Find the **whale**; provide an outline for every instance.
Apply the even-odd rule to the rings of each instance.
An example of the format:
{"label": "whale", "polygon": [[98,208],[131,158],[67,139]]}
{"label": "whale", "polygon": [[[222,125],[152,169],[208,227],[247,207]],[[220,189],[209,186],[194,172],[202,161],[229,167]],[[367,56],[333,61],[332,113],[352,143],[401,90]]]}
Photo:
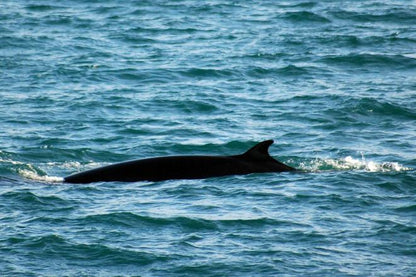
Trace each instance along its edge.
{"label": "whale", "polygon": [[71,175],[64,178],[64,182],[81,184],[97,182],[120,182],[159,181],[181,179],[201,179],[231,175],[242,175],[254,173],[281,172],[297,170],[271,157],[268,151],[271,144],[273,144],[273,140],[266,140],[255,145],[243,154],[227,156],[204,156],[200,155],[178,156],[170,156],[150,158],[122,162],[89,170]]}

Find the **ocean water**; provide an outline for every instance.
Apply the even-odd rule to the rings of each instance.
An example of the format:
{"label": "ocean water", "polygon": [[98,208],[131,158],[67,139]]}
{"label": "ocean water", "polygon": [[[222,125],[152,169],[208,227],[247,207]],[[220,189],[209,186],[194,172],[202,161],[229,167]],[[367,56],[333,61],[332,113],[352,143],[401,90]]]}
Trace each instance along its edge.
{"label": "ocean water", "polygon": [[[0,276],[416,276],[416,1],[226,1],[222,0],[128,1],[56,1],[4,0],[0,5]],[[196,180],[177,180],[160,182],[64,184],[61,177],[84,170],[126,160],[169,155],[228,155],[242,153],[257,142],[274,138],[270,152],[276,159],[302,170],[296,173],[256,174]]]}

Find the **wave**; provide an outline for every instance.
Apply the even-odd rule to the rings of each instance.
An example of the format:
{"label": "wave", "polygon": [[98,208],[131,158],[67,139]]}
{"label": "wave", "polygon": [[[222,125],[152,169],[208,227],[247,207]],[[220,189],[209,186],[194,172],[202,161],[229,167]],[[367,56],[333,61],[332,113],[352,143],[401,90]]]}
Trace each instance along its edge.
{"label": "wave", "polygon": [[364,66],[371,67],[376,67],[379,69],[387,69],[391,71],[392,67],[399,69],[414,69],[416,66],[416,59],[412,56],[396,54],[387,54],[365,53],[351,53],[344,55],[330,55],[322,58],[323,62],[330,65],[347,66],[359,66],[360,68]]}
{"label": "wave", "polygon": [[145,265],[155,261],[168,259],[165,255],[151,253],[143,250],[139,251],[132,250],[131,248],[120,246],[107,245],[96,243],[91,243],[87,244],[71,240],[64,236],[55,234],[47,234],[45,235],[32,237],[28,236],[12,238],[8,239],[10,243],[17,244],[22,248],[25,249],[26,255],[35,257],[39,255],[39,250],[42,249],[41,254],[44,258],[54,258],[58,256],[64,257],[68,259],[83,261],[90,266],[95,264],[100,265],[104,262],[111,260],[116,264],[136,264]]}
{"label": "wave", "polygon": [[326,70],[318,67],[310,66],[298,66],[292,64],[277,68],[250,67],[246,70],[245,75],[256,78],[256,79],[276,76],[287,77],[293,77],[304,76],[306,77],[312,74],[325,72]]}
{"label": "wave", "polygon": [[30,4],[25,7],[28,11],[39,12],[46,12],[51,11],[57,9],[59,9],[59,7],[57,6],[48,5],[44,4]]}
{"label": "wave", "polygon": [[[1,200],[3,204],[7,203],[8,209],[31,210],[36,209],[40,214],[46,211],[53,211],[54,213],[63,212],[67,212],[70,210],[74,209],[75,205],[74,201],[70,200],[54,195],[43,195],[40,193],[35,193],[30,191],[22,190],[16,191],[8,191],[4,193],[0,194]],[[35,216],[35,212],[32,212],[33,217],[30,218],[29,221],[53,221],[64,220],[60,219],[51,218],[40,216]]]}
{"label": "wave", "polygon": [[[389,35],[383,34],[375,35],[348,34],[343,34],[319,35],[310,39],[319,44],[331,45],[333,48],[337,49],[341,47],[349,48],[366,47],[371,47],[375,45],[379,45],[381,49],[389,47],[393,44],[398,45],[402,45],[405,47],[416,42],[415,39],[405,34],[397,33],[393,33]],[[402,57],[412,58],[414,56],[411,54],[401,53]],[[392,57],[395,55],[389,55]]]}
{"label": "wave", "polygon": [[6,166],[10,169],[8,170],[14,171],[24,178],[36,181],[50,183],[56,183],[63,182],[63,178],[62,177],[54,176],[48,176],[45,172],[29,163],[26,163],[18,161],[10,160],[0,159],[0,164],[6,164]]}
{"label": "wave", "polygon": [[[42,170],[30,164],[25,164],[25,168],[20,168],[16,171],[23,177],[32,180],[42,182],[51,183],[49,184],[62,183],[64,180],[64,178],[59,176],[51,176]],[[65,169],[65,171],[69,170],[73,173],[85,170],[87,170],[106,165],[108,164],[106,163],[90,162],[81,164],[80,162],[68,161],[70,162],[65,162],[61,163],[57,162],[49,162],[43,165],[44,166],[54,169],[58,168],[61,169]]]}
{"label": "wave", "polygon": [[44,175],[40,175],[36,170],[20,169],[19,168],[18,172],[20,175],[26,178],[31,180],[49,183],[60,183],[64,181],[63,177],[53,176]]}
{"label": "wave", "polygon": [[407,204],[409,205],[405,205],[397,208],[395,210],[399,212],[410,213],[414,214],[412,213],[416,212],[416,204]]}
{"label": "wave", "polygon": [[304,161],[300,162],[298,168],[301,170],[309,172],[331,171],[334,170],[360,170],[370,172],[400,172],[413,170],[412,168],[402,165],[397,162],[379,162],[368,160],[363,156],[359,159],[360,158],[354,158],[351,156],[347,156],[342,158],[337,159],[325,158],[318,158]]}
{"label": "wave", "polygon": [[399,24],[416,24],[416,19],[414,15],[414,10],[410,9],[399,8],[395,8],[388,11],[386,10],[379,13],[362,12],[358,11],[341,10],[333,11],[329,11],[329,14],[338,19],[345,20],[349,20],[357,22],[380,22],[384,23],[389,22]]}
{"label": "wave", "polygon": [[0,169],[6,172],[6,175],[10,174],[16,174],[26,179],[39,182],[52,184],[61,183],[63,182],[63,177],[57,176],[49,175],[43,170],[39,167],[46,167],[54,170],[58,169],[62,169],[66,171],[69,169],[72,171],[79,171],[89,169],[100,166],[105,165],[101,163],[92,162],[84,164],[77,162],[66,162],[62,163],[56,162],[50,162],[40,165],[36,166],[32,164],[14,160],[12,159],[8,159],[0,158]]}
{"label": "wave", "polygon": [[315,13],[307,11],[297,11],[293,12],[286,12],[283,16],[283,18],[297,23],[303,23],[307,24],[312,22],[323,23],[327,23],[331,22],[329,19],[321,15],[319,15]]}
{"label": "wave", "polygon": [[416,113],[410,108],[405,106],[405,103],[398,103],[383,101],[373,98],[363,98],[359,99],[351,99],[351,101],[346,102],[346,109],[353,111],[357,113],[366,114],[370,112],[376,114],[380,116],[395,116],[399,117],[403,119],[408,119],[412,120],[416,119]]}
{"label": "wave", "polygon": [[266,226],[272,226],[276,225],[283,226],[304,226],[304,224],[283,220],[266,217],[250,216],[245,215],[243,218],[236,215],[230,217],[228,216],[221,216],[210,215],[201,217],[185,216],[178,216],[164,217],[146,214],[138,214],[130,212],[111,212],[113,213],[99,214],[94,214],[81,217],[75,220],[80,224],[92,224],[129,227],[129,228],[146,226],[152,228],[160,228],[166,226],[171,226],[171,228],[176,228],[192,230],[218,230],[222,228],[229,228],[238,226],[239,228],[250,227],[260,228]]}
{"label": "wave", "polygon": [[[336,119],[334,127],[339,128],[339,122],[350,122],[348,123],[358,122],[363,123],[368,122],[368,119],[377,117],[377,124],[379,124],[380,119],[395,120],[398,122],[403,122],[408,120],[413,122],[416,118],[416,113],[411,105],[411,101],[406,102],[402,100],[396,99],[387,100],[374,97],[357,97],[351,96],[347,97],[338,95],[330,95],[324,94],[316,96],[311,95],[295,96],[289,100],[299,106],[303,105],[308,106],[315,105],[321,109],[321,111],[318,115],[324,120],[329,120]],[[367,119],[362,117],[358,121],[356,115],[368,117]],[[331,102],[331,106],[327,104]]]}
{"label": "wave", "polygon": [[129,227],[135,227],[144,225],[156,227],[167,226],[177,227],[189,229],[217,229],[215,222],[208,220],[196,218],[178,216],[180,217],[157,217],[146,215],[141,215],[129,212],[114,212],[116,213],[101,214],[89,215],[85,217],[78,219],[78,221],[89,225],[94,224],[113,225],[111,226],[117,225]]}

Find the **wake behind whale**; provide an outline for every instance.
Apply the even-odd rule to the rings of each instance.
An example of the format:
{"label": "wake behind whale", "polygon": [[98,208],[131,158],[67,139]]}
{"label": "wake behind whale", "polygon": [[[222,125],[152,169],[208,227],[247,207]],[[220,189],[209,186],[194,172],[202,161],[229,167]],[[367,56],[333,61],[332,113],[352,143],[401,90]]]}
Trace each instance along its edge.
{"label": "wake behind whale", "polygon": [[160,157],[129,161],[106,166],[71,175],[64,178],[64,182],[73,183],[87,183],[109,181],[133,182],[140,181],[160,181],[174,179],[200,179],[230,175],[241,175],[255,173],[294,171],[296,169],[280,162],[271,157],[268,152],[268,148],[273,142],[273,140],[267,140],[257,144],[244,153],[239,155],[223,156],[176,156]]}

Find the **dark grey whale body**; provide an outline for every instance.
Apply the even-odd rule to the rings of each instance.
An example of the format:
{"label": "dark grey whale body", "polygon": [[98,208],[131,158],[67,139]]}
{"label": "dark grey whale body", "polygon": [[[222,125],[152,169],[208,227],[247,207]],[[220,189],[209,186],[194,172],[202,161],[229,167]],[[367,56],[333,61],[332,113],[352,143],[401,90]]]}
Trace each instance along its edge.
{"label": "dark grey whale body", "polygon": [[151,158],[124,162],[98,168],[75,174],[65,177],[64,181],[70,183],[85,183],[109,181],[134,182],[137,181],[159,181],[173,179],[199,179],[231,175],[239,175],[256,173],[294,171],[295,169],[276,160],[271,157],[268,152],[268,148],[273,142],[273,140],[268,140],[259,143],[243,154],[230,156],[174,156]]}

